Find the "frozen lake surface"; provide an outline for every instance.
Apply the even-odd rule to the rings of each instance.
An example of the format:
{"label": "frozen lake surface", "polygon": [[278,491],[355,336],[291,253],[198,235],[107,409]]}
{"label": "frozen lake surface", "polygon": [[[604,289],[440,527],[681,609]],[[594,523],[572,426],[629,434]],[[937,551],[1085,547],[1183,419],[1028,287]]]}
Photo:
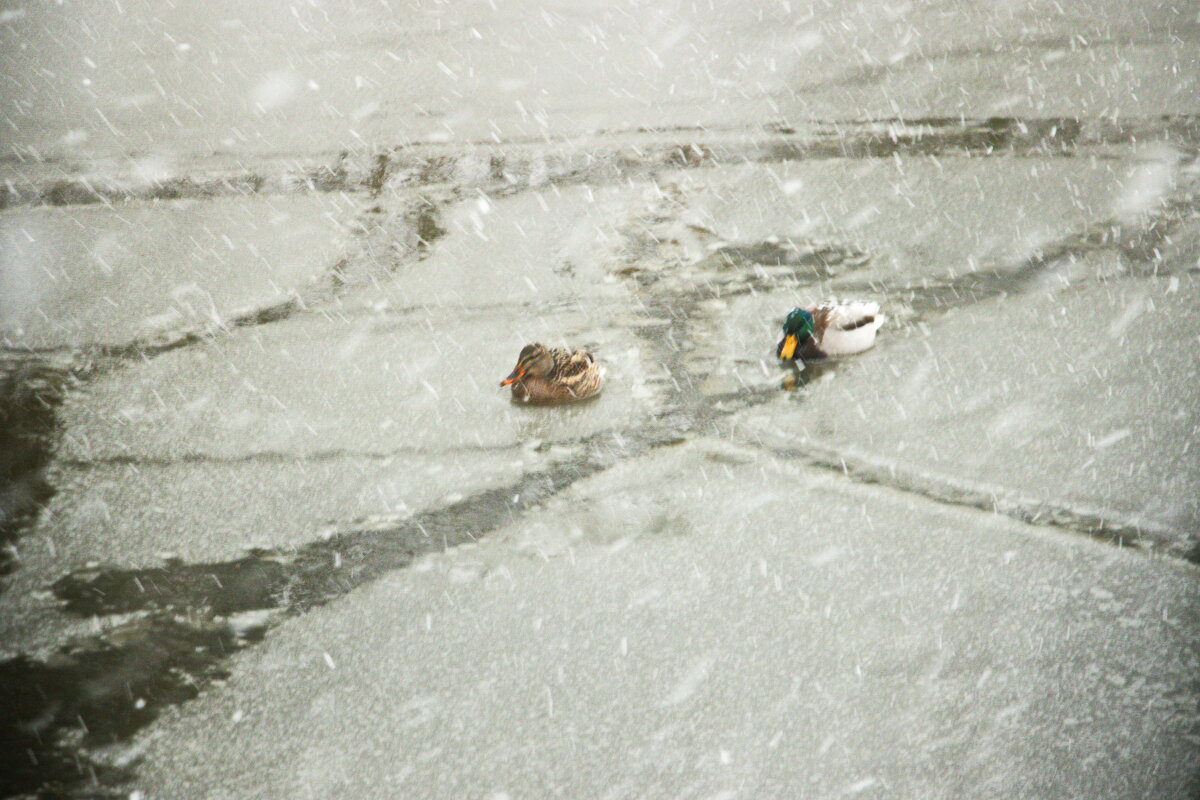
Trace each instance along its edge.
{"label": "frozen lake surface", "polygon": [[[68,6],[19,4],[0,12],[1,59],[13,90],[0,217],[0,657],[0,794],[25,797],[54,784],[68,797],[481,797],[1184,797],[1197,792],[1200,526],[1196,375],[1200,372],[1200,124],[1194,58],[1200,23],[1175,8],[1055,2],[943,7],[797,4],[390,3],[153,4],[124,0],[84,18]],[[773,356],[784,314],[831,296],[878,301],[889,318],[868,354],[784,369]],[[564,408],[520,407],[498,385],[527,341],[591,349],[608,373],[600,398]]]}

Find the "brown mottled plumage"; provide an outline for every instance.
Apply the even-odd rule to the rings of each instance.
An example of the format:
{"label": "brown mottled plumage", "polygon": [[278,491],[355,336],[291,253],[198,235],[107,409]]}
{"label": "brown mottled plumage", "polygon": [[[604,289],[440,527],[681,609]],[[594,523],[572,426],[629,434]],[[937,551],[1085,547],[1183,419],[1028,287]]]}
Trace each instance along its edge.
{"label": "brown mottled plumage", "polygon": [[603,372],[590,352],[583,350],[568,351],[562,348],[548,348],[538,343],[527,345],[521,350],[516,367],[506,379],[501,382],[501,386],[511,385],[513,401],[541,404],[563,403],[589,398],[599,393],[603,384]]}

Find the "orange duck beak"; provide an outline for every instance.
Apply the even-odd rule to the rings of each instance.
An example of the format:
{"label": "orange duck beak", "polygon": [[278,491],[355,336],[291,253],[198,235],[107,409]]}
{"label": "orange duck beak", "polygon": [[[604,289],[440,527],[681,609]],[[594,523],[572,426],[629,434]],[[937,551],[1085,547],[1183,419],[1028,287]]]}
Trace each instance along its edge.
{"label": "orange duck beak", "polygon": [[780,347],[779,354],[779,358],[786,360],[791,360],[795,358],[795,352],[799,342],[796,334],[787,334]]}
{"label": "orange duck beak", "polygon": [[519,380],[524,377],[526,371],[524,365],[518,364],[511,374],[504,379],[500,384],[500,386],[507,386]]}

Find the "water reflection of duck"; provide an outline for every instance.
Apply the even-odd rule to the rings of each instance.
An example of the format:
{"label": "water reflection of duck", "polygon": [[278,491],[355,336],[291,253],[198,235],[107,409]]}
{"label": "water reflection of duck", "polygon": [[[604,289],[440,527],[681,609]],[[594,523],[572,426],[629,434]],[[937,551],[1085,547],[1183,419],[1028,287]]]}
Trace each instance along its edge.
{"label": "water reflection of duck", "polygon": [[511,386],[512,396],[515,401],[542,404],[562,403],[585,399],[597,395],[603,386],[603,371],[589,351],[580,350],[569,351],[563,348],[548,348],[538,343],[525,346],[520,352],[517,364],[510,375],[501,382],[501,386]]}
{"label": "water reflection of duck", "polygon": [[830,300],[810,308],[795,308],[788,314],[783,327],[783,336],[777,346],[777,356],[787,362],[797,358],[816,359],[832,356],[852,355],[869,349],[874,343],[877,330],[886,320],[877,303],[857,301],[834,301]]}

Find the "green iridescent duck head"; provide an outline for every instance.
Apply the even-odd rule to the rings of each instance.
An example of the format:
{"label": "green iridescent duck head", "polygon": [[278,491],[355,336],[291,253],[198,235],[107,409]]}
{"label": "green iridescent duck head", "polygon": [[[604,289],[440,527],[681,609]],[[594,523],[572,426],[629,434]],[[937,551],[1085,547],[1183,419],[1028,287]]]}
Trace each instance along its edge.
{"label": "green iridescent duck head", "polygon": [[802,343],[813,335],[815,328],[813,315],[804,308],[794,308],[787,316],[782,328],[783,336],[777,346],[777,357],[784,360],[795,360],[797,349]]}

